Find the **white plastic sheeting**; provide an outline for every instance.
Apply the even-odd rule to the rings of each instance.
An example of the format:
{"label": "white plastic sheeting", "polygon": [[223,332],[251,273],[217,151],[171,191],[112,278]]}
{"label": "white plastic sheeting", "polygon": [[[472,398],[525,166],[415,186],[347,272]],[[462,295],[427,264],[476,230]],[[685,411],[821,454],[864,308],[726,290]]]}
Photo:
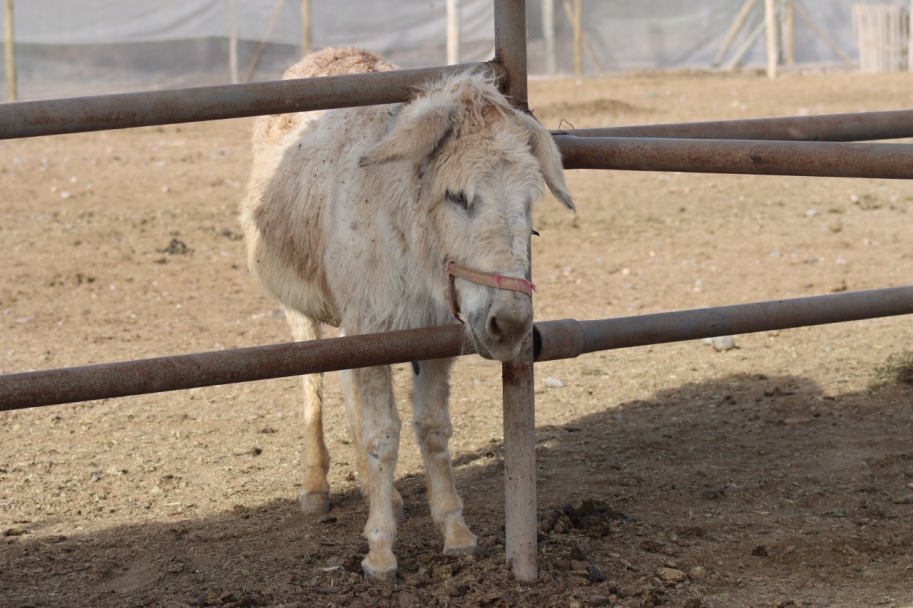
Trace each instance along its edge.
{"label": "white plastic sheeting", "polygon": [[[15,24],[21,97],[33,98],[221,83],[229,81],[228,42],[234,9],[239,38],[239,71],[254,81],[275,78],[300,55],[302,32],[300,0],[159,0],[152,2],[113,0],[18,0],[15,4]],[[584,32],[602,67],[609,72],[657,68],[709,66],[743,0],[584,0]],[[436,65],[445,62],[446,0],[311,0],[313,48],[354,45],[384,54],[405,67]],[[493,43],[492,0],[461,0],[462,62],[490,59]],[[796,0],[847,54],[858,56],[851,23],[851,0]],[[796,19],[796,60],[801,63],[839,62],[839,58],[801,19]],[[555,0],[558,71],[569,73],[572,65],[572,29],[559,0]],[[544,72],[544,63],[539,0],[528,0],[531,73]],[[755,26],[763,20],[763,2],[758,2],[733,48],[737,48]],[[761,65],[765,60],[763,35],[743,60],[750,65]],[[588,58],[583,62],[588,73],[595,74],[596,68]]]}

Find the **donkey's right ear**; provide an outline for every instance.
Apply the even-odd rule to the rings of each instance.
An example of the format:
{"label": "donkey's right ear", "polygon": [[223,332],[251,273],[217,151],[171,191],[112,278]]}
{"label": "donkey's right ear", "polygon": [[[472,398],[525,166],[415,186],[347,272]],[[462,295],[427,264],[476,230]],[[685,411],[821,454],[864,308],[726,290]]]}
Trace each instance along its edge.
{"label": "donkey's right ear", "polygon": [[359,164],[362,167],[381,164],[396,160],[409,160],[418,161],[430,155],[452,131],[457,113],[457,106],[448,104],[434,106],[395,125],[392,131],[365,156],[360,159]]}

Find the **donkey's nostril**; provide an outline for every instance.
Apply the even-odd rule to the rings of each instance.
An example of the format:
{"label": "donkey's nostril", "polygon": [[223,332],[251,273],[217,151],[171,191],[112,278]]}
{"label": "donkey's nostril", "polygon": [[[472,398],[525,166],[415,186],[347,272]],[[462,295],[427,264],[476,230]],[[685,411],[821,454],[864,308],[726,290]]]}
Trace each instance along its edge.
{"label": "donkey's nostril", "polygon": [[504,339],[503,332],[501,327],[496,316],[493,314],[489,316],[487,327],[487,333],[494,341],[499,342]]}

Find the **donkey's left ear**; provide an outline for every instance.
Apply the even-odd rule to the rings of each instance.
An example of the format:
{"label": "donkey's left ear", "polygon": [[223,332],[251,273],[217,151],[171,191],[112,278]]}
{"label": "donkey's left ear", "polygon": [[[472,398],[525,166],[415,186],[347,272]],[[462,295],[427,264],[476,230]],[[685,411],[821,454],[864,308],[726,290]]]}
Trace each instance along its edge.
{"label": "donkey's left ear", "polygon": [[550,134],[541,123],[531,116],[522,113],[518,113],[531,132],[530,145],[534,155],[538,158],[546,184],[554,196],[568,209],[575,211],[574,203],[565,183],[563,166],[560,153]]}
{"label": "donkey's left ear", "polygon": [[389,133],[365,156],[358,161],[361,167],[380,164],[396,160],[409,160],[418,161],[430,155],[452,131],[457,110],[456,106],[448,104],[433,105],[418,114],[397,123]]}

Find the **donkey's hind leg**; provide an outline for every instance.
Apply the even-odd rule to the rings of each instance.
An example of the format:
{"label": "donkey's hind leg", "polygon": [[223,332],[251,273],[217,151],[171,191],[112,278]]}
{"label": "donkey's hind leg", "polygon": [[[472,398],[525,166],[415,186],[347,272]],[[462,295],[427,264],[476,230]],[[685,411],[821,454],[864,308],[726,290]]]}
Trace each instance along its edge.
{"label": "donkey's hind leg", "polygon": [[[322,409],[322,374],[303,375],[304,401],[304,444],[302,452],[302,461],[304,477],[303,491],[299,494],[302,511],[321,513],[330,510],[329,489],[327,478],[329,466],[329,455],[323,438]],[[307,341],[320,339],[320,328],[317,321],[299,312],[286,308],[286,317],[296,341]]]}

